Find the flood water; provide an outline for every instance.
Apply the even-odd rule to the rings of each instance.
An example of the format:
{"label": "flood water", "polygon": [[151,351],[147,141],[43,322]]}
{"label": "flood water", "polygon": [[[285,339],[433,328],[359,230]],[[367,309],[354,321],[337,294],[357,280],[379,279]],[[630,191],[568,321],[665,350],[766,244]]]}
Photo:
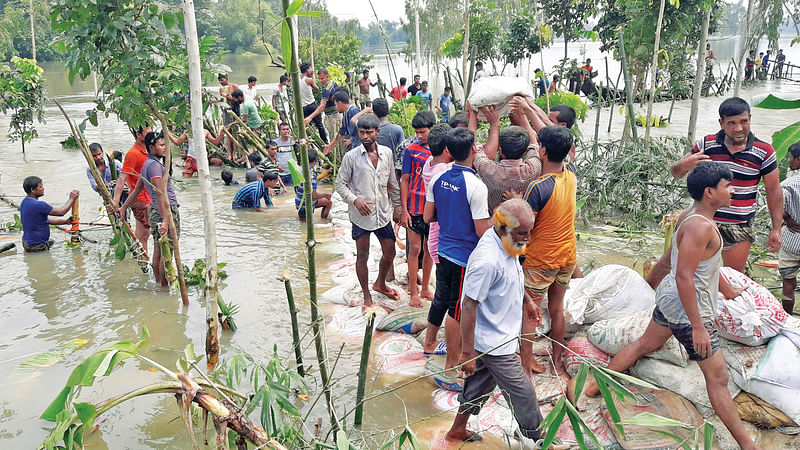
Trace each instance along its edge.
{"label": "flood water", "polygon": [[[72,369],[94,351],[123,339],[135,339],[145,325],[152,335],[146,355],[170,368],[190,342],[199,350],[203,348],[205,311],[199,288],[189,287],[190,305],[183,308],[177,295],[162,291],[149,275],[143,275],[128,256],[122,263],[106,255],[111,234],[105,230],[88,226],[85,235],[99,243],[84,243],[80,249],[66,249],[63,232],[51,231],[57,243],[48,253],[23,254],[19,233],[0,234],[0,244],[16,242],[17,250],[0,255],[0,427],[0,448],[34,448],[42,442],[52,424],[38,418],[62,387]],[[236,333],[222,332],[222,358],[243,350],[262,362],[267,361],[277,344],[278,354],[291,360],[289,315],[282,283],[276,279],[286,267],[292,277],[303,329],[310,323],[305,275],[304,250],[305,225],[297,222],[291,195],[278,196],[275,207],[266,213],[237,212],[229,207],[236,188],[221,185],[218,168],[212,168],[212,193],[216,210],[219,261],[228,263],[220,294],[239,308]],[[0,191],[19,203],[24,195],[20,185],[26,176],[36,175],[44,180],[46,202],[62,205],[71,189],[81,189],[80,218],[89,223],[102,218],[100,197],[91,191],[85,172],[86,163],[78,151],[62,149],[59,142],[68,136],[69,128],[52,103],[46,109],[47,124],[37,126],[40,135],[22,154],[20,145],[0,137]],[[92,448],[191,448],[181,424],[173,397],[164,394],[129,401],[99,418],[99,430],[88,439]],[[177,193],[182,219],[181,253],[185,265],[204,255],[204,236],[197,178],[185,180]],[[343,342],[345,346],[333,376],[335,404],[342,411],[354,406],[360,340],[329,332],[329,353],[335,354]],[[84,388],[80,400],[98,401],[161,379],[159,374],[143,364],[129,362],[92,388]],[[660,243],[645,244],[618,239],[613,245],[584,243],[579,251],[581,265],[590,260],[640,267],[641,261],[657,252]],[[80,119],[92,105],[91,80],[70,86],[59,64],[48,64],[46,74],[49,93],[59,99],[73,118]],[[392,394],[366,404],[366,429],[388,430],[405,423],[404,403]],[[134,142],[125,124],[112,117],[100,119],[99,127],[86,128],[88,142],[100,142],[105,149],[127,150]],[[333,240],[331,223],[321,223],[316,229],[318,242],[317,261],[321,293],[335,285],[326,267],[343,257]],[[438,414],[431,404],[432,383],[422,381],[398,391],[408,409],[408,420],[412,422]],[[237,70],[230,76],[234,82],[243,81],[252,71],[269,90],[279,71],[266,68],[263,56],[229,56],[224,62]],[[752,130],[766,141],[778,129],[800,120],[798,111],[754,110]],[[52,365],[32,371],[21,371],[17,365],[40,353],[50,351],[76,337],[88,342]],[[710,97],[701,102],[698,135],[717,131],[716,110],[723,97]],[[676,102],[671,126],[654,130],[654,135],[685,135],[690,102]],[[742,92],[745,97],[766,91],[800,92],[800,85],[788,82],[770,82],[764,87]],[[430,435],[450,424],[447,415],[415,424],[420,435]],[[372,376],[367,392],[380,391],[405,379],[400,377]],[[616,110],[610,133],[606,133],[607,109],[601,114],[603,137],[619,136],[623,125]],[[0,202],[0,221],[9,222],[16,210]],[[310,415],[322,418],[327,429],[327,414],[320,403]],[[655,105],[656,114],[667,115],[669,103]],[[564,49],[553,48],[547,55],[550,60],[559,58]],[[0,116],[0,131],[6,132],[9,118]],[[483,445],[506,447],[500,439],[490,440]],[[307,364],[313,360],[313,347],[304,351]],[[384,77],[385,59],[377,61],[377,69]],[[595,113],[590,113],[583,130],[589,130]],[[234,171],[237,179],[243,183],[244,169]]]}

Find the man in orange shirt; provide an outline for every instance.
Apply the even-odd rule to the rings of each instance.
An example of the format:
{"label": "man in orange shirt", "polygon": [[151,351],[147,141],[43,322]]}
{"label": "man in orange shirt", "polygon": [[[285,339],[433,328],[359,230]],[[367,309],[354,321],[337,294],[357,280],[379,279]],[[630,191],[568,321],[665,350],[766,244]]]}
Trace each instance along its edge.
{"label": "man in orange shirt", "polygon": [[[531,234],[523,267],[526,289],[536,304],[540,305],[544,295],[548,295],[548,309],[551,319],[551,338],[557,342],[553,347],[554,373],[563,373],[561,358],[564,344],[565,320],[563,314],[563,299],[576,264],[576,239],[574,222],[576,210],[576,195],[577,179],[564,163],[573,143],[571,132],[566,128],[558,126],[547,126],[539,132],[540,147],[539,152],[542,163],[542,175],[528,186],[524,198],[531,207],[535,215],[535,223]],[[533,361],[530,368],[536,372],[543,372],[544,368]]]}
{"label": "man in orange shirt", "polygon": [[[141,174],[141,170],[144,163],[147,159],[148,155],[144,145],[144,139],[147,134],[151,132],[150,126],[144,126],[141,130],[131,130],[136,140],[136,141],[126,154],[124,160],[122,170],[115,188],[113,202],[116,207],[119,207],[120,200],[124,185],[127,185],[130,191],[133,191]],[[149,208],[152,201],[147,191],[143,189],[131,206],[132,211],[137,223],[135,233],[136,237],[141,243],[145,251],[147,250],[147,243],[150,233],[149,212]]]}

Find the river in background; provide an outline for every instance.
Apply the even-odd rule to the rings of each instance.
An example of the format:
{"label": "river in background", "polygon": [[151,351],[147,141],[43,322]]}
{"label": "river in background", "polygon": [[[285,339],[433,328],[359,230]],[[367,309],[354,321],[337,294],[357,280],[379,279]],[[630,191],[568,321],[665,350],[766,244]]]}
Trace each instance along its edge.
{"label": "river in background", "polygon": [[[18,233],[1,235],[0,243],[17,242],[17,250],[0,255],[0,376],[4,386],[0,395],[0,445],[4,448],[34,448],[43,440],[52,424],[37,418],[63,386],[71,370],[94,351],[119,340],[136,339],[142,326],[148,327],[151,337],[147,355],[170,368],[189,342],[200,352],[203,347],[205,313],[200,290],[190,287],[190,306],[182,307],[177,296],[164,292],[128,258],[121,263],[106,255],[111,234],[105,230],[87,227],[86,236],[99,243],[84,243],[80,249],[66,249],[62,231],[51,231],[58,244],[48,253],[23,255]],[[240,331],[221,333],[222,358],[244,350],[261,363],[268,360],[277,344],[279,356],[290,359],[290,329],[283,284],[276,279],[284,268],[288,268],[299,304],[301,325],[310,323],[304,260],[304,226],[297,221],[291,195],[278,196],[275,207],[264,214],[234,211],[229,206],[236,189],[219,182],[219,168],[211,168],[213,200],[216,208],[219,260],[227,263],[228,278],[222,281],[221,295],[241,308],[235,317]],[[64,203],[70,189],[81,189],[80,217],[87,222],[102,218],[100,197],[91,192],[85,172],[86,163],[78,151],[62,149],[59,142],[68,136],[70,129],[51,102],[46,109],[47,123],[38,126],[40,137],[33,141],[22,155],[20,145],[0,137],[0,191],[18,202],[23,199],[22,180],[31,174],[43,177],[46,193],[42,199],[56,206]],[[100,418],[98,431],[88,439],[92,448],[191,448],[171,396],[161,395],[128,401]],[[204,237],[197,178],[184,180],[177,194],[181,207],[182,228],[181,251],[185,265],[204,255]],[[334,353],[346,343],[334,375],[336,406],[343,410],[354,405],[360,341],[329,333],[329,352]],[[48,94],[59,99],[73,118],[80,119],[92,105],[92,79],[69,84],[62,64],[45,64]],[[110,377],[82,391],[81,400],[98,401],[160,379],[159,375],[138,362],[129,362]],[[597,246],[581,244],[581,264],[591,259],[634,266],[657,251],[658,244],[602,243]],[[266,67],[266,57],[258,55],[226,55],[223,62],[232,67],[231,80],[242,85],[250,74],[258,76],[260,89],[270,93],[281,71]],[[366,428],[388,429],[404,423],[404,402],[390,394],[366,405]],[[134,142],[124,123],[113,117],[100,118],[99,126],[86,128],[88,142],[100,142],[106,149],[127,150]],[[317,228],[320,293],[334,285],[326,268],[341,256],[333,242],[331,225],[323,221]],[[434,385],[424,381],[400,390],[411,421],[436,414],[429,399]],[[797,111],[754,110],[752,131],[767,141],[776,130],[800,120]],[[86,339],[87,344],[48,367],[22,372],[17,365],[39,353],[49,351],[74,338]],[[716,109],[723,97],[709,97],[701,102],[698,135],[717,131]],[[676,102],[670,127],[654,130],[654,135],[685,135],[690,101]],[[571,43],[571,55],[593,58],[602,78],[606,75],[598,43]],[[778,81],[743,91],[745,98],[767,91],[800,92],[800,87],[792,82]],[[618,110],[614,114],[610,132],[606,132],[609,109],[601,113],[601,138],[619,137],[623,125]],[[545,66],[553,66],[564,53],[558,42],[545,52]],[[368,391],[380,390],[399,380],[371,376]],[[389,71],[385,57],[376,57],[374,70],[387,80]],[[15,210],[0,202],[0,221],[9,222]],[[408,65],[398,57],[394,62],[400,76],[412,74]],[[418,424],[441,428],[450,424],[446,417]],[[327,428],[327,414],[319,403],[310,416],[323,418]],[[667,116],[669,103],[655,104],[655,114]],[[9,118],[0,116],[0,130],[5,134]],[[619,66],[609,57],[609,71],[616,75]],[[243,183],[244,169],[233,170],[238,180]],[[312,362],[313,350],[305,350],[306,362]],[[712,42],[722,62],[723,49]],[[586,120],[593,124],[594,112]]]}

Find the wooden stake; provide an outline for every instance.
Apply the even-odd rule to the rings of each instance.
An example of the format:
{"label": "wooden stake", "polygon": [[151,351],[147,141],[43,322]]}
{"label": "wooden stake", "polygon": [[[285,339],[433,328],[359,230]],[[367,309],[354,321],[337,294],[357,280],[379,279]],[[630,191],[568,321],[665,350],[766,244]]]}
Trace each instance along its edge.
{"label": "wooden stake", "polygon": [[[650,135],[652,110],[656,88],[658,61],[658,56],[665,4],[665,0],[660,0],[660,7],[657,21],[653,53],[651,82],[648,99],[647,115],[645,121],[645,150],[649,148],[649,141]],[[631,124],[633,128],[636,124]]]}
{"label": "wooden stake", "polygon": [[76,198],[72,206],[72,225],[70,231],[71,240],[70,242],[72,246],[76,246],[80,245],[80,235],[79,224],[80,220],[79,213],[79,200],[80,199]]}
{"label": "wooden stake", "polygon": [[704,16],[700,40],[698,43],[697,58],[697,66],[695,74],[695,80],[693,88],[692,101],[687,136],[689,141],[693,142],[695,138],[696,126],[699,110],[699,104],[701,96],[701,89],[704,81],[705,69],[705,50],[711,13],[712,5],[706,5],[707,9]]}
{"label": "wooden stake", "polygon": [[282,279],[284,283],[289,307],[292,331],[292,340],[297,366],[298,375],[305,377],[305,371],[302,358],[302,350],[300,347],[300,343],[299,330],[297,318],[297,312],[290,280],[286,274],[283,274]]}
{"label": "wooden stake", "polygon": [[357,393],[356,400],[356,406],[354,420],[354,426],[359,427],[362,425],[363,406],[363,398],[364,398],[368,364],[375,319],[375,311],[368,311],[366,317],[366,325],[364,338],[358,375]]}
{"label": "wooden stake", "polygon": [[626,102],[627,116],[627,121],[628,121],[634,142],[638,141],[638,134],[634,120],[633,103],[632,81],[630,75],[627,65],[627,60],[625,55],[624,38],[623,39],[624,29],[619,29],[618,33],[620,54],[622,69],[625,81]]}

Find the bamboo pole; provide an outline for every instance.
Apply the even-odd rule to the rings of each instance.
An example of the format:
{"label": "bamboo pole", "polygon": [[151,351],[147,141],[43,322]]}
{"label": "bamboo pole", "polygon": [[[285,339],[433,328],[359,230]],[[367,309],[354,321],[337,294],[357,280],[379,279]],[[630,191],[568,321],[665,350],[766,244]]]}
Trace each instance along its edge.
{"label": "bamboo pole", "polygon": [[747,10],[744,27],[742,27],[742,33],[740,37],[740,51],[738,57],[738,63],[733,96],[738,97],[739,96],[745,68],[745,57],[748,53],[748,51],[751,17],[753,8],[754,0],[748,0]]}
{"label": "bamboo pole", "polygon": [[292,339],[298,374],[302,377],[306,376],[302,358],[302,350],[300,347],[300,343],[299,330],[297,318],[297,312],[290,280],[286,274],[283,274],[282,278],[281,278],[284,283],[289,309],[292,331]]}
{"label": "bamboo pole", "polygon": [[197,156],[198,176],[203,214],[205,243],[206,281],[204,289],[204,297],[206,305],[206,353],[208,370],[217,366],[220,349],[218,334],[218,268],[216,234],[215,212],[211,189],[210,175],[203,122],[202,83],[195,11],[193,0],[183,0],[184,21],[187,40],[187,49],[189,64],[191,118],[192,132],[199,139],[194,139],[195,151]]}
{"label": "bamboo pole", "polygon": [[30,16],[30,29],[31,35],[32,55],[32,59],[35,63],[37,60],[37,56],[35,36],[34,19],[35,14],[34,13],[34,9],[33,0],[29,0]]}
{"label": "bamboo pole", "polygon": [[[652,71],[648,102],[647,114],[645,122],[645,150],[649,149],[649,142],[651,125],[652,121],[651,119],[657,79],[658,57],[665,5],[666,1],[664,0],[660,0],[660,7],[656,27],[652,64]],[[636,124],[631,124],[633,128]]]}
{"label": "bamboo pole", "polygon": [[706,7],[707,8],[704,16],[700,40],[698,44],[697,57],[697,64],[690,114],[687,137],[690,142],[694,141],[696,133],[696,126],[699,110],[699,104],[701,96],[701,89],[704,81],[705,69],[705,57],[704,55],[712,7],[709,3]]}
{"label": "bamboo pole", "polygon": [[76,198],[72,206],[72,213],[70,235],[70,242],[72,246],[78,246],[80,243],[80,233],[79,224],[80,220],[79,213],[79,200],[80,199]]}
{"label": "bamboo pole", "polygon": [[[98,170],[89,150],[85,139],[78,129],[76,128],[58,100],[52,99],[62,113],[69,124],[73,136],[80,147],[81,152],[86,160],[93,178],[99,190],[101,196],[106,206],[113,205],[113,200]],[[129,247],[132,256],[139,266],[143,273],[147,273],[149,269],[148,255],[138,240],[127,222],[123,217],[118,217],[116,222],[121,225],[117,231],[126,234],[130,239],[131,243]]]}
{"label": "bamboo pole", "polygon": [[[172,143],[169,137],[169,129],[164,115],[157,111],[153,103],[149,101],[148,105],[155,116],[161,123],[166,149],[165,171],[162,177],[162,185],[157,187],[154,192],[163,197],[167,204],[164,216],[161,220],[166,220],[168,224],[168,234],[173,243],[173,254],[177,271],[180,293],[183,304],[188,305],[189,303],[187,290],[183,273],[179,247],[177,231],[174,219],[169,203],[167,195],[167,186],[171,177],[171,165]],[[154,198],[154,202],[159,201]],[[155,207],[154,203],[151,207]],[[204,141],[204,138],[199,139]]]}
{"label": "bamboo pole", "polygon": [[[462,49],[462,73],[464,77],[467,77],[467,65],[470,60],[469,44],[470,38],[470,14],[471,0],[464,0],[464,31]],[[462,86],[464,90],[465,105],[468,97],[471,84],[471,79],[464,79]]]}
{"label": "bamboo pole", "polygon": [[622,69],[625,83],[627,118],[634,142],[638,141],[638,133],[636,129],[636,125],[634,121],[633,104],[632,81],[627,66],[627,60],[625,55],[624,38],[624,29],[620,28],[618,33],[620,54]]}
{"label": "bamboo pole", "polygon": [[[305,206],[308,213],[306,221],[306,247],[308,262],[309,301],[316,352],[323,389],[325,395],[332,428],[335,431],[341,430],[332,400],[327,364],[327,353],[324,338],[324,320],[320,315],[317,296],[316,275],[315,252],[316,241],[314,237],[313,203],[310,195],[305,195]],[[300,93],[300,75],[298,61],[298,46],[295,22],[286,16],[286,12],[290,5],[290,0],[282,0],[283,15],[289,27],[291,43],[291,57],[288,68],[291,74],[293,92]],[[308,145],[305,127],[298,127],[298,131],[301,165],[304,178],[304,192],[308,193],[312,192],[310,170],[308,156]],[[301,99],[299,95],[294,95],[295,112],[297,123],[303,123]]]}
{"label": "bamboo pole", "polygon": [[366,324],[358,376],[356,406],[353,426],[358,427],[362,426],[363,404],[367,374],[367,368],[369,360],[370,350],[374,326],[375,316],[375,311],[367,311]]}

